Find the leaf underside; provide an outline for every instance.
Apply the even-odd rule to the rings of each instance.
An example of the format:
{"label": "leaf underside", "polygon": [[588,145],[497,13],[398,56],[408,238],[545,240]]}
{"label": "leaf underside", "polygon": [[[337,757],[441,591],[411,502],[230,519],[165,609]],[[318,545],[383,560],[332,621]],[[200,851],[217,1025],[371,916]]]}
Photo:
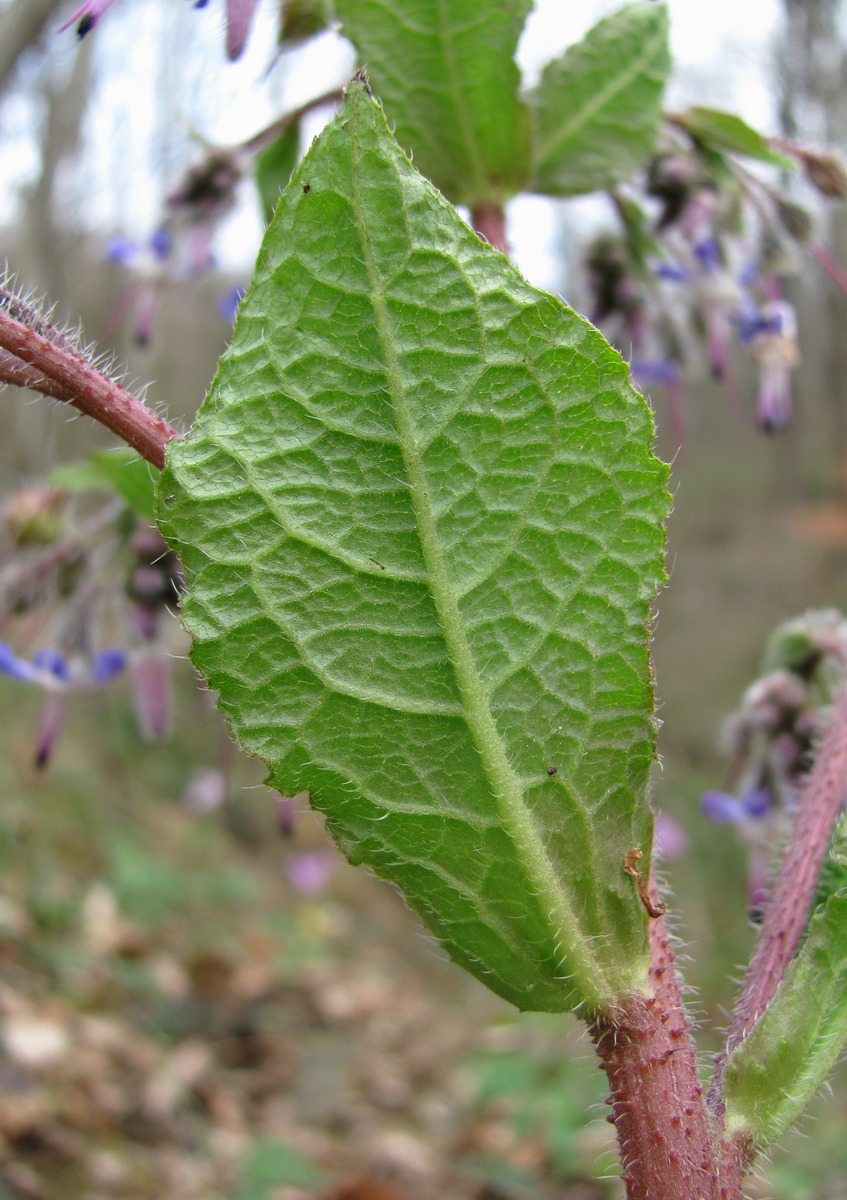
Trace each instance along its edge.
{"label": "leaf underside", "polygon": [[184,560],[190,586],[184,620],[195,639],[194,660],[214,689],[241,745],[270,764],[272,783],[288,795],[306,788],[347,856],[395,882],[456,960],[520,1008],[560,1011],[583,1004],[598,1010],[645,982],[645,918],[622,860],[634,845],[649,851],[650,818],[643,791],[654,752],[653,704],[645,627],[662,572],[666,469],[651,455],[652,419],[617,353],[580,317],[526,283],[502,256],[480,241],[398,148],[365,84],[354,80],[342,111],[311,148],[282,198],[213,387],[189,436],[172,444],[158,491],[160,527]]}
{"label": "leaf underside", "polygon": [[661,102],[671,63],[668,45],[668,17],[664,5],[636,3],[600,21],[583,39],[545,67],[540,83],[529,98],[535,117],[535,159],[531,186],[534,191],[559,196],[577,195],[611,187],[642,166],[654,148],[662,117]]}

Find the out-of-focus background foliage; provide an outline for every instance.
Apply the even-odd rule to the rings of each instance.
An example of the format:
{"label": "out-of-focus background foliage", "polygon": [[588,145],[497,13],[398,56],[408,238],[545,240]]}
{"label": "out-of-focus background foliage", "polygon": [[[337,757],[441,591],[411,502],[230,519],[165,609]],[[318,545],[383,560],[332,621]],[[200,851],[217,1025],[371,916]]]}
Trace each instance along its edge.
{"label": "out-of-focus background foliage", "polygon": [[[591,1200],[621,1195],[600,1078],[574,1022],[516,1014],[445,962],[391,890],[341,862],[312,816],[300,811],[287,837],[258,765],[227,756],[222,728],[186,664],[176,664],[177,718],[169,741],[140,742],[126,685],[79,696],[47,772],[31,766],[39,697],[8,679],[0,687],[0,1197],[216,1200],[441,1200]],[[161,200],[206,139],[223,145],[245,139],[278,113],[343,82],[354,59],[342,39],[331,33],[307,50],[285,52],[269,72],[278,0],[264,0],[245,59],[228,66],[221,47],[223,0],[195,13],[185,0],[123,0],[83,43],[57,29],[72,7],[57,0],[4,0],[0,13],[0,260],[120,360],[175,423],[186,423],[204,395],[229,329],[216,310],[221,296],[247,278],[262,227],[258,202],[247,181],[213,245],[220,265],[200,280],[172,278],[160,291],[153,335],[146,349],[134,346],[125,272],[105,254],[110,236],[145,242],[156,228]],[[794,284],[801,325],[794,423],[775,437],[756,432],[752,416],[755,381],[739,358],[739,407],[706,381],[687,387],[685,445],[671,445],[658,401],[659,452],[674,459],[675,507],[669,533],[670,585],[658,600],[655,655],[662,732],[654,799],[688,836],[687,851],[665,865],[706,1050],[712,1050],[752,937],[745,913],[744,851],[730,830],[708,824],[697,806],[702,790],[722,785],[719,725],[757,669],[763,642],[775,624],[807,608],[847,604],[847,300],[810,258]],[[720,7],[696,14],[683,0],[670,5],[681,66],[669,101],[732,105],[767,131],[847,150],[847,7],[838,0],[753,0],[720,33]],[[847,1081],[839,1081],[750,1192],[793,1200],[847,1196]],[[580,307],[580,240],[604,221],[602,208],[529,199],[514,204],[510,230],[523,271]],[[3,394],[3,492],[34,482],[108,438],[60,408],[9,393]],[[615,5],[580,5],[581,29],[552,0],[522,49],[526,71]],[[847,211],[820,213],[819,240],[847,266]],[[205,813],[190,784],[202,769],[224,772],[227,798]],[[691,56],[710,37],[712,60]]]}

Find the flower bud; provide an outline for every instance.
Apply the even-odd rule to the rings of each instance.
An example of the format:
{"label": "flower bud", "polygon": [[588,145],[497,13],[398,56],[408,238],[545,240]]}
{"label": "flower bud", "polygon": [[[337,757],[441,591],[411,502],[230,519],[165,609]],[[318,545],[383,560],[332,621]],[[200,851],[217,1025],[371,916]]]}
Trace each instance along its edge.
{"label": "flower bud", "polygon": [[833,153],[823,152],[813,152],[807,150],[803,152],[801,161],[806,178],[823,196],[834,198],[847,198],[847,170],[839,157]]}

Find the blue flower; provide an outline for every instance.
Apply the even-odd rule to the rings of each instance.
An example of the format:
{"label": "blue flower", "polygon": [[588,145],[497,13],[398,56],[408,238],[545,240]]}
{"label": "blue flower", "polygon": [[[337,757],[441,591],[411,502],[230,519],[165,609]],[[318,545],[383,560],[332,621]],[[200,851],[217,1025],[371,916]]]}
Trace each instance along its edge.
{"label": "blue flower", "polygon": [[701,798],[701,808],[705,815],[717,823],[729,823],[739,825],[750,825],[767,819],[772,813],[775,807],[773,797],[769,789],[762,787],[753,787],[741,797],[717,791],[706,792]]}
{"label": "blue flower", "polygon": [[19,657],[7,643],[0,643],[0,673],[22,682],[35,684],[45,692],[45,698],[38,720],[34,761],[36,768],[43,769],[49,761],[63,725],[68,697],[75,690],[98,687],[108,683],[127,667],[127,656],[121,648],[110,648],[95,654],[86,665],[77,660],[70,661],[56,648],[44,648],[36,652],[30,661]]}
{"label": "blue flower", "polygon": [[221,318],[231,323],[235,321],[241,301],[246,291],[245,285],[236,285],[230,289],[219,298],[217,305],[217,310]]}
{"label": "blue flower", "polygon": [[7,643],[0,643],[0,673],[23,682],[32,683],[49,691],[61,691],[100,686],[112,680],[126,668],[127,656],[121,648],[111,648],[95,654],[86,666],[70,662],[59,650],[52,648],[43,648],[34,654],[31,661],[18,657]]}

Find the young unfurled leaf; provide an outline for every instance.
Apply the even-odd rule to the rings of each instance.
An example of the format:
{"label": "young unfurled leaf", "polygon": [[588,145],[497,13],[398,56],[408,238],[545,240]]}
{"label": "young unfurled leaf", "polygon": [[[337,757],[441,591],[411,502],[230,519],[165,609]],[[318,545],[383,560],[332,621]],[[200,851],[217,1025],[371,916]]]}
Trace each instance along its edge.
{"label": "young unfurled leaf", "polygon": [[727,1064],[725,1093],[727,1134],[748,1139],[760,1150],[774,1142],[794,1124],[831,1072],[847,1041],[847,890],[832,895],[815,913],[800,951],[785,976],[769,1009],[732,1053]]}
{"label": "young unfurled leaf", "polygon": [[347,855],[396,883],[457,961],[514,1004],[527,1009],[604,1008],[646,981],[645,916],[623,858],[634,846],[650,852],[650,818],[643,790],[654,752],[653,706],[645,624],[661,575],[667,470],[651,455],[652,419],[618,354],[578,315],[526,283],[504,257],[480,241],[399,149],[365,83],[355,81],[342,111],[313,145],[281,200],[212,389],[189,436],[174,443],[158,491],[160,525],[185,562],[191,593],[184,609],[197,664],[220,694],[222,707],[243,747],[270,763],[272,783],[289,795],[306,788]]}
{"label": "young unfurled leaf", "polygon": [[416,167],[456,204],[499,203],[525,186],[529,172],[531,131],[528,107],[519,99],[520,74],[513,57],[532,0],[335,0],[343,31],[354,43],[367,69],[374,92],[381,98],[398,144],[413,155]]}
{"label": "young unfurled leaf", "polygon": [[788,170],[795,170],[797,164],[790,158],[772,149],[765,137],[734,114],[711,108],[693,106],[677,116],[676,120],[687,132],[707,149],[727,151],[741,156],[764,161]]}
{"label": "young unfurled leaf", "polygon": [[663,5],[638,4],[629,6],[599,22],[583,39],[546,67],[539,84],[529,98],[535,117],[534,167],[531,188],[537,192],[563,196],[610,188],[642,165],[654,147],[661,120],[661,100],[670,69],[667,13]]}

